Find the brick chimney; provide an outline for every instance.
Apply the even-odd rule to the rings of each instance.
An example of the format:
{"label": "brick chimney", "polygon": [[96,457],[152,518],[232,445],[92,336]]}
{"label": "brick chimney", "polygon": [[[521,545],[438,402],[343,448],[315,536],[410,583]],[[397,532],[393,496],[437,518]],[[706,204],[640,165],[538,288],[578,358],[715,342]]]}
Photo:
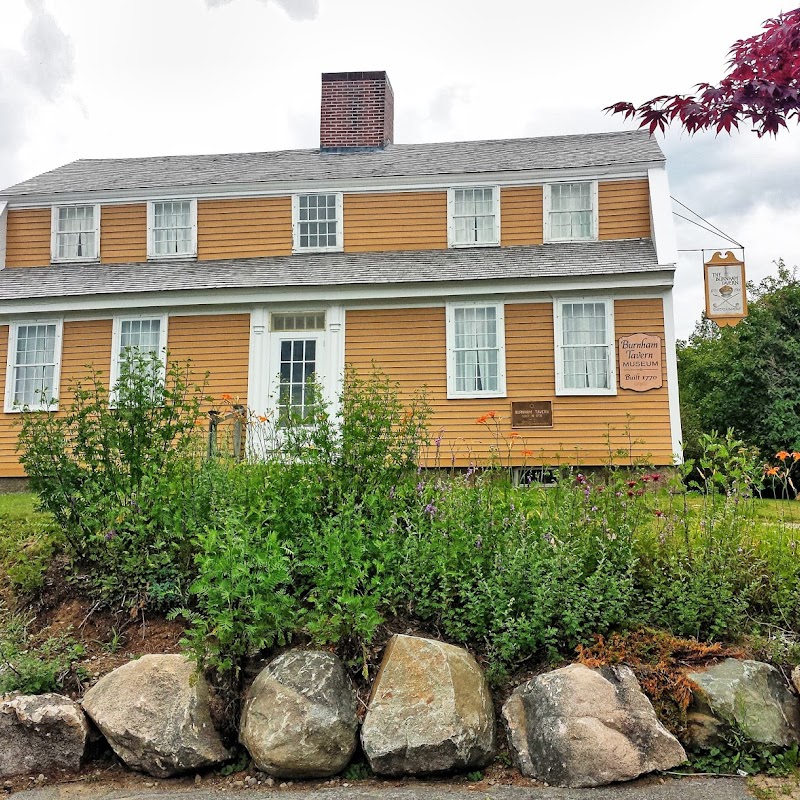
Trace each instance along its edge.
{"label": "brick chimney", "polygon": [[320,140],[320,149],[329,151],[375,149],[380,149],[394,141],[394,99],[392,87],[385,71],[364,72],[322,73]]}

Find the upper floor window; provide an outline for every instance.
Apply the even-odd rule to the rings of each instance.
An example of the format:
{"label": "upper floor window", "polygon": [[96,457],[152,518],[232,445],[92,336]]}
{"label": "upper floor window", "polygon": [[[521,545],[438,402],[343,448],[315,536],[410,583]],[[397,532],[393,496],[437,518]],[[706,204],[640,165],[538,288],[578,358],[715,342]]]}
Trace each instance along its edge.
{"label": "upper floor window", "polygon": [[186,257],[197,255],[197,208],[195,200],[182,200],[180,201],[153,201],[148,203],[148,258]]}
{"label": "upper floor window", "polygon": [[448,358],[447,371],[448,397],[500,397],[505,395],[504,317],[502,304],[450,304],[447,308],[447,340]]}
{"label": "upper floor window", "polygon": [[53,261],[84,261],[97,260],[99,256],[99,233],[100,211],[99,205],[78,205],[74,206],[54,206],[52,213],[52,235],[51,248]]}
{"label": "upper floor window", "polygon": [[449,247],[461,247],[499,244],[500,223],[499,218],[499,193],[497,187],[477,187],[473,188],[457,188],[448,190],[448,231]]}
{"label": "upper floor window", "polygon": [[616,380],[614,350],[614,332],[613,299],[590,298],[589,299],[556,301],[555,328],[556,362],[556,384],[557,394],[616,394]]}
{"label": "upper floor window", "polygon": [[59,384],[62,324],[60,320],[47,320],[31,323],[11,323],[6,383],[5,412],[20,411],[26,408],[33,410],[52,410],[56,408]]}
{"label": "upper floor window", "polygon": [[560,183],[544,184],[544,212],[545,241],[559,241],[592,240],[597,239],[597,182],[590,181],[577,183]]}
{"label": "upper floor window", "polygon": [[324,251],[341,250],[343,246],[342,203],[342,193],[329,193],[325,194],[306,194],[293,196],[293,231],[295,251]]}

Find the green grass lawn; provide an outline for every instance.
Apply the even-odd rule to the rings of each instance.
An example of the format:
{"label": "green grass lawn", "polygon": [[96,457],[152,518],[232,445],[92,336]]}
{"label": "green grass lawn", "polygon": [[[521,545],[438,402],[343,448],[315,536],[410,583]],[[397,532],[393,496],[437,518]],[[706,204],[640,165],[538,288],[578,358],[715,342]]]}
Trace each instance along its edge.
{"label": "green grass lawn", "polygon": [[0,518],[7,520],[22,520],[31,518],[34,515],[42,515],[36,509],[36,496],[32,493],[10,493],[8,494],[0,494]]}

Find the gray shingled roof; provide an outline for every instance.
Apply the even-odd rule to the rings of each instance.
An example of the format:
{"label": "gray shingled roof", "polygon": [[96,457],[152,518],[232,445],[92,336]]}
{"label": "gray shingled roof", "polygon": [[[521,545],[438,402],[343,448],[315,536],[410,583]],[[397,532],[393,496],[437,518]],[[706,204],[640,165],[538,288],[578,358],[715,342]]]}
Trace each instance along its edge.
{"label": "gray shingled roof", "polygon": [[137,263],[106,265],[65,264],[38,268],[11,268],[0,271],[0,303],[26,299],[189,290],[253,289],[285,287],[312,287],[445,282],[465,280],[486,281],[630,273],[672,270],[658,265],[651,239],[552,244],[540,246],[377,253],[323,253],[279,257],[172,263]]}
{"label": "gray shingled roof", "polygon": [[194,155],[117,159],[82,159],[12,186],[2,191],[0,195],[19,196],[37,194],[146,189],[291,181],[320,182],[335,180],[433,176],[455,174],[633,165],[663,161],[664,156],[655,138],[643,131],[620,132],[503,140],[418,144],[392,144],[382,150],[345,153],[321,152],[317,149],[217,155]]}

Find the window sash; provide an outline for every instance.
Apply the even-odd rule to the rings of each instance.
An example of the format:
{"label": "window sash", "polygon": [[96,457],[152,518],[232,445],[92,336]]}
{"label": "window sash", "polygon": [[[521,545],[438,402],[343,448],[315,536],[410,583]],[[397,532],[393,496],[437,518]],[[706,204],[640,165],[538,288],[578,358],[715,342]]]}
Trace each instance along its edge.
{"label": "window sash", "polygon": [[496,187],[472,187],[474,188],[451,189],[451,245],[458,246],[489,244],[497,244],[499,240],[498,233],[498,207]]}
{"label": "window sash", "polygon": [[613,392],[615,379],[612,362],[613,332],[610,324],[608,300],[587,300],[585,301],[562,302],[560,306],[560,328],[559,355],[561,370],[561,388],[568,391],[585,392]]}
{"label": "window sash", "polygon": [[60,206],[55,208],[54,213],[55,240],[54,255],[55,260],[95,260],[98,256],[98,229],[96,208],[93,204],[83,206]]}
{"label": "window sash", "polygon": [[548,240],[582,240],[595,238],[595,191],[593,182],[582,182],[578,183],[556,183],[548,185],[549,200],[548,209]]}
{"label": "window sash", "polygon": [[20,324],[15,327],[13,348],[10,354],[10,391],[7,398],[6,411],[9,407],[19,410],[26,407],[33,409],[46,409],[50,408],[57,392],[59,353],[59,325],[55,321],[42,323]]}
{"label": "window sash", "polygon": [[305,194],[296,197],[296,249],[303,250],[328,250],[339,249],[341,245],[341,200],[339,195],[334,192],[324,194]]}
{"label": "window sash", "polygon": [[504,391],[503,339],[502,330],[502,313],[497,305],[454,306],[450,312],[450,373],[449,386],[451,395],[496,396]]}
{"label": "window sash", "polygon": [[189,200],[181,201],[165,201],[151,202],[151,256],[168,256],[193,255],[195,251],[193,209],[193,201]]}

